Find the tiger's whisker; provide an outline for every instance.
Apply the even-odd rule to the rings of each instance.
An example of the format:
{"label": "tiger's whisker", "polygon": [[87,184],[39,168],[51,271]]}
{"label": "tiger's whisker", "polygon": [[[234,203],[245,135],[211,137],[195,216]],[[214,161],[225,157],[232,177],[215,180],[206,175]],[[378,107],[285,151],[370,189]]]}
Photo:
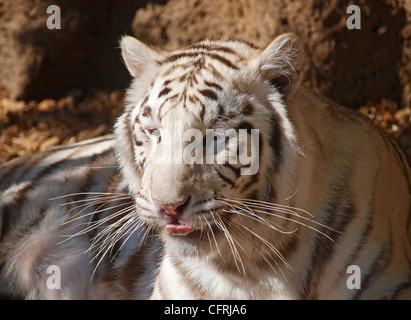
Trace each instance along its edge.
{"label": "tiger's whisker", "polygon": [[[103,259],[106,255],[114,246],[121,238],[121,237],[113,241],[112,237],[108,237],[110,240],[105,244],[100,247],[98,251],[92,259],[91,261],[93,261],[95,260],[101,255],[100,259],[98,261],[93,272],[93,276],[96,270],[101,263]],[[105,242],[108,240],[106,239],[103,241]],[[103,252],[102,256],[101,254]]]}
{"label": "tiger's whisker", "polygon": [[[219,218],[220,222],[216,221],[213,211],[210,211],[214,220],[214,222],[219,229],[223,232],[231,249],[232,255],[233,253],[234,262],[239,272],[241,272],[245,275],[247,274],[246,273],[244,265],[240,254],[235,244],[236,241],[242,250],[245,251],[239,244],[232,236],[224,224],[224,223],[218,215],[216,216]],[[242,272],[240,269],[239,263],[241,266]]]}
{"label": "tiger's whisker", "polygon": [[92,261],[96,260],[103,252],[103,258],[108,252],[111,259],[111,261],[116,257],[112,255],[112,250],[113,250],[117,242],[121,240],[127,233],[128,228],[131,227],[134,222],[134,220],[131,224],[128,220],[122,227],[116,230],[114,229],[107,233],[107,236],[102,243],[97,242],[93,244],[93,248],[98,246],[99,244],[99,248],[97,248],[93,251],[94,256],[91,261]]}
{"label": "tiger's whisker", "polygon": [[[244,217],[246,217],[252,219],[265,225],[270,228],[283,234],[292,234],[294,233],[299,229],[297,228],[291,231],[288,231],[286,230],[282,227],[278,225],[273,223],[273,222],[263,218],[255,214],[251,215],[248,215],[242,212],[237,211],[223,210],[225,212],[232,213],[236,213]],[[283,229],[285,230],[281,230],[282,229]]]}
{"label": "tiger's whisker", "polygon": [[102,209],[100,209],[100,208],[108,203],[109,202],[106,202],[101,205],[94,211],[77,217],[78,214],[75,215],[74,218],[70,219],[63,223],[62,224],[62,225],[69,224],[80,219],[84,218],[91,215],[90,220],[92,216],[98,213],[107,211],[108,210],[112,210],[122,206],[129,205],[133,203],[133,201],[131,201],[129,202],[121,203],[114,206],[109,207]]}
{"label": "tiger's whisker", "polygon": [[[215,235],[212,227],[205,217],[204,218],[204,219],[207,225],[211,232],[211,234],[213,238],[216,248],[219,254],[223,260],[224,261],[225,261],[224,256],[222,254],[218,245],[218,243],[215,237]],[[211,210],[211,214],[213,214],[212,212]]]}
{"label": "tiger's whisker", "polygon": [[63,206],[65,206],[83,202],[87,202],[97,200],[101,200],[99,199],[106,200],[111,198],[118,199],[116,198],[123,199],[132,198],[131,196],[124,194],[113,194],[109,195],[88,197],[81,199],[73,201],[66,202],[61,204]]}
{"label": "tiger's whisker", "polygon": [[[274,227],[274,225],[276,225],[275,230],[279,231],[283,233],[288,233],[288,231],[286,231],[286,229],[279,225],[273,222],[259,216],[255,214],[255,213],[252,209],[247,206],[245,206],[247,210],[246,211],[252,216],[256,219],[259,219],[265,222],[266,225],[270,227]],[[243,205],[240,207],[236,207],[239,209],[244,210]],[[236,209],[233,211],[236,212]],[[227,212],[231,212],[229,211],[224,211]],[[241,217],[241,215],[238,216]],[[218,200],[221,201],[223,200]],[[284,230],[279,230],[282,229]],[[231,207],[233,207],[232,205]]]}
{"label": "tiger's whisker", "polygon": [[88,223],[89,226],[86,228],[72,235],[71,235],[66,239],[61,241],[61,243],[67,241],[72,238],[80,235],[85,234],[96,228],[119,215],[123,214],[125,210],[129,210],[135,208],[133,207],[128,207],[112,214],[93,223]]}
{"label": "tiger's whisker", "polygon": [[119,193],[101,192],[82,192],[78,193],[75,193],[67,194],[57,197],[50,198],[49,201],[61,199],[71,197],[78,196],[97,195],[115,195],[128,196],[126,195],[132,196],[136,194],[137,193]]}
{"label": "tiger's whisker", "polygon": [[[297,220],[292,219],[279,215],[271,213],[267,213],[264,211],[259,210],[255,210],[255,212],[261,213],[265,213],[285,220],[294,222],[302,226],[306,227],[315,231],[319,233],[327,238],[332,241],[334,241],[331,237],[326,234],[318,229],[304,223]],[[269,228],[271,222],[269,222],[269,220],[263,218],[257,215],[253,215],[251,216],[244,214],[243,216],[251,218],[254,217],[259,217],[256,219],[262,222],[265,221],[264,225],[265,223]],[[278,228],[272,227],[276,230],[283,233],[289,234],[293,233],[297,231],[297,229],[296,229],[292,231],[283,231],[276,229]]]}
{"label": "tiger's whisker", "polygon": [[[110,234],[112,230],[113,230],[120,224],[124,221],[126,221],[130,218],[129,215],[133,215],[134,213],[135,208],[134,207],[130,207],[120,213],[122,214],[126,214],[124,216],[119,219],[119,220],[112,224],[110,224],[98,233],[95,237],[91,239],[93,245],[99,241],[100,239],[108,234]],[[103,241],[109,241],[110,237],[108,237]],[[105,220],[108,221],[110,220]]]}
{"label": "tiger's whisker", "polygon": [[[297,213],[288,211],[291,209],[274,208],[264,205],[260,207],[252,204],[247,205],[248,210],[249,209],[254,208],[258,208],[267,209],[271,211],[274,211],[282,213],[290,214],[299,218],[305,220],[309,221],[315,224],[328,229],[336,232],[334,229],[316,221],[302,216],[297,214]],[[331,238],[321,231],[315,228],[300,221],[292,219],[291,218],[282,216],[274,213],[261,210],[253,209],[252,211],[254,212],[263,213],[268,215],[277,217],[285,220],[292,221],[303,226],[305,226],[322,234],[328,238],[328,239],[332,240]],[[237,201],[236,199],[232,202]],[[236,202],[241,204],[241,202]]]}
{"label": "tiger's whisker", "polygon": [[299,208],[271,202],[259,200],[252,199],[234,198],[225,198],[222,200],[231,201],[229,200],[238,201],[251,203],[258,204],[263,204],[269,206],[274,206],[287,208],[291,210],[294,210],[299,211],[308,215],[314,218],[314,216],[309,212],[303,209]]}
{"label": "tiger's whisker", "polygon": [[[113,233],[113,236],[110,237],[113,244],[112,243],[112,248],[110,251],[110,256],[112,256],[112,250],[114,249],[114,245],[120,240],[126,236],[127,236],[126,240],[128,240],[131,235],[133,235],[133,231],[129,229],[132,228],[135,223],[137,223],[137,228],[140,227],[141,223],[142,222],[137,219],[132,218],[134,219],[129,219],[126,223]],[[113,255],[112,259],[114,259],[116,255],[121,249],[124,246],[125,242],[123,242],[123,243],[120,247],[115,255]],[[132,213],[135,214],[135,212]]]}
{"label": "tiger's whisker", "polygon": [[[266,225],[274,227],[275,224],[278,227],[275,227],[276,230],[284,233],[294,233],[288,231],[283,227],[277,224],[262,217],[257,215],[250,207],[246,206],[246,210],[245,211],[244,206],[239,207],[238,205],[236,208],[239,209],[248,213],[253,217],[256,219],[258,219],[265,223]],[[231,211],[225,209],[222,211],[229,212]],[[232,212],[237,212],[237,210],[236,209]],[[279,230],[282,229],[284,230]]]}
{"label": "tiger's whisker", "polygon": [[[94,222],[90,222],[90,219],[88,222],[84,222],[77,225],[83,225],[81,224],[87,225],[87,228],[85,228],[81,231],[74,235],[76,236],[87,233],[93,230],[113,219],[120,215],[121,215],[130,210],[134,208],[133,206],[129,206],[126,208],[124,208]],[[116,208],[121,206],[113,206],[113,208]],[[91,214],[93,215],[97,212],[93,212]]]}
{"label": "tiger's whisker", "polygon": [[[144,222],[139,219],[136,220],[138,220],[135,227],[134,228],[130,233],[118,250],[118,252],[116,254],[121,251],[121,250],[126,243],[133,234],[140,228],[145,225]],[[141,231],[140,229],[140,231],[139,234]]]}
{"label": "tiger's whisker", "polygon": [[[250,239],[249,237],[246,237],[250,234],[245,233],[244,230],[241,230],[237,227],[232,226],[240,236],[241,236],[247,241],[251,240]],[[264,255],[261,251],[260,254],[260,255],[267,263],[274,272],[277,276],[278,274],[277,270],[274,267]],[[280,271],[284,278],[288,281],[280,266],[276,260],[275,259],[273,260],[277,267]],[[259,243],[254,243],[256,244],[260,247],[259,248],[269,255],[270,255],[270,253],[263,245]],[[277,254],[274,250],[274,255],[277,256]],[[270,247],[269,249],[270,249],[273,251]]]}

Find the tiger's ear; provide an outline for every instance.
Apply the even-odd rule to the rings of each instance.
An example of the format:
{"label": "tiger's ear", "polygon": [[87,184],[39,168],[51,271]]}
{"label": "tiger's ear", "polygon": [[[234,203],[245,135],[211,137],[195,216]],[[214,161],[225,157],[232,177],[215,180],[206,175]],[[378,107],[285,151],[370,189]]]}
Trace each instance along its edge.
{"label": "tiger's ear", "polygon": [[283,95],[285,99],[289,98],[298,86],[300,82],[299,76],[304,60],[304,51],[302,43],[299,37],[291,33],[287,33],[279,36],[267,46],[267,48],[258,56],[254,62],[262,75],[271,85],[276,87]]}
{"label": "tiger's ear", "polygon": [[124,36],[120,41],[122,57],[128,70],[133,77],[138,77],[146,70],[150,67],[155,65],[157,63],[155,61],[160,58],[160,54],[135,38],[130,36]]}

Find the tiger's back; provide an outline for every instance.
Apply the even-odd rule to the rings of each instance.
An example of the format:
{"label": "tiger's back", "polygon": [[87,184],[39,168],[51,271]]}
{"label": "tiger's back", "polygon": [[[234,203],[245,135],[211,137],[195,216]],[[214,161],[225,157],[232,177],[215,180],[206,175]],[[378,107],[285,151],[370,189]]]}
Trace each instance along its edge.
{"label": "tiger's back", "polygon": [[[327,243],[317,236],[312,243],[306,242],[305,246],[316,252],[305,272],[305,289],[301,290],[301,296],[306,299],[327,298],[346,299],[407,299],[411,299],[410,266],[411,222],[410,171],[407,158],[392,137],[376,126],[365,116],[344,108],[301,87],[300,93],[296,93],[295,109],[290,105],[290,117],[295,116],[294,124],[299,132],[304,133],[299,139],[307,160],[300,169],[302,173],[309,172],[311,183],[309,189],[302,186],[295,200],[307,203],[322,209],[306,208],[310,212],[320,212],[322,222],[333,230],[324,230],[334,241]],[[354,267],[358,272],[361,282],[353,289],[347,288],[347,281]],[[347,289],[333,292],[332,287],[338,287]],[[306,199],[298,200],[299,195]]]}

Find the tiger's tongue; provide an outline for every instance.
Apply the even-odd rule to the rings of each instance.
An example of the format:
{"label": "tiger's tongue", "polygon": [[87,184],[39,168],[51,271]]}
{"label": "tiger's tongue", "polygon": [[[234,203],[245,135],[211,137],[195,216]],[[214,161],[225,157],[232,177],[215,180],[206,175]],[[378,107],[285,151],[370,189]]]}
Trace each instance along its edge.
{"label": "tiger's tongue", "polygon": [[190,226],[182,224],[181,224],[178,222],[174,222],[166,225],[166,230],[170,233],[174,235],[182,235],[184,236],[189,234],[193,232],[194,230],[194,228]]}

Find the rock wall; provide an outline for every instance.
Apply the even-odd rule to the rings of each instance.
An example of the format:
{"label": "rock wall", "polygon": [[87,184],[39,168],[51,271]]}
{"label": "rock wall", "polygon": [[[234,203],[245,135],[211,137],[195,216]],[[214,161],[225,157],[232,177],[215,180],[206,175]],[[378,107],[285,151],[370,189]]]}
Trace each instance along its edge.
{"label": "rock wall", "polygon": [[[114,89],[126,87],[130,78],[122,64],[118,48],[118,40],[121,35],[131,33],[131,22],[137,9],[145,5],[146,1],[124,0],[118,1],[106,0],[3,0],[0,3],[0,85],[6,89],[12,98],[28,100],[55,96],[73,88],[86,88],[93,87]],[[48,29],[46,23],[51,14],[46,13],[49,5],[58,5],[61,13],[61,29]]]}
{"label": "rock wall", "polygon": [[[304,81],[340,104],[355,108],[368,102],[377,102],[384,98],[393,101],[401,106],[410,106],[411,96],[411,42],[410,44],[411,1],[380,0],[376,1],[353,1],[333,0],[329,1],[309,0],[249,0],[245,1],[231,0],[170,0],[164,5],[156,5],[150,4],[145,8],[138,10],[133,22],[133,30],[136,36],[146,42],[170,49],[209,37],[222,35],[237,36],[262,46],[266,45],[279,34],[285,32],[294,32],[302,38],[307,52],[307,57],[303,74]],[[349,30],[345,22],[350,15],[345,12],[350,3],[358,5],[361,10],[361,30]]]}
{"label": "rock wall", "polygon": [[[141,0],[0,0],[0,86],[7,90],[11,98],[27,100],[55,97],[74,89],[100,88],[113,90],[127,87],[130,78],[121,61],[118,41],[123,34],[134,34],[144,42],[171,49],[209,37],[223,35],[240,37],[264,47],[279,34],[285,32],[293,32],[302,37],[307,54],[303,75],[304,82],[339,103],[352,108],[357,108],[368,103],[377,103],[384,99],[402,107],[411,107],[411,0],[380,0],[376,1],[358,0],[352,1],[334,0],[160,0],[155,1]],[[46,10],[51,3],[61,7],[61,30],[49,30],[46,26],[47,15]],[[357,4],[361,10],[361,30],[349,30],[345,24],[349,14],[345,11],[350,4]]]}

